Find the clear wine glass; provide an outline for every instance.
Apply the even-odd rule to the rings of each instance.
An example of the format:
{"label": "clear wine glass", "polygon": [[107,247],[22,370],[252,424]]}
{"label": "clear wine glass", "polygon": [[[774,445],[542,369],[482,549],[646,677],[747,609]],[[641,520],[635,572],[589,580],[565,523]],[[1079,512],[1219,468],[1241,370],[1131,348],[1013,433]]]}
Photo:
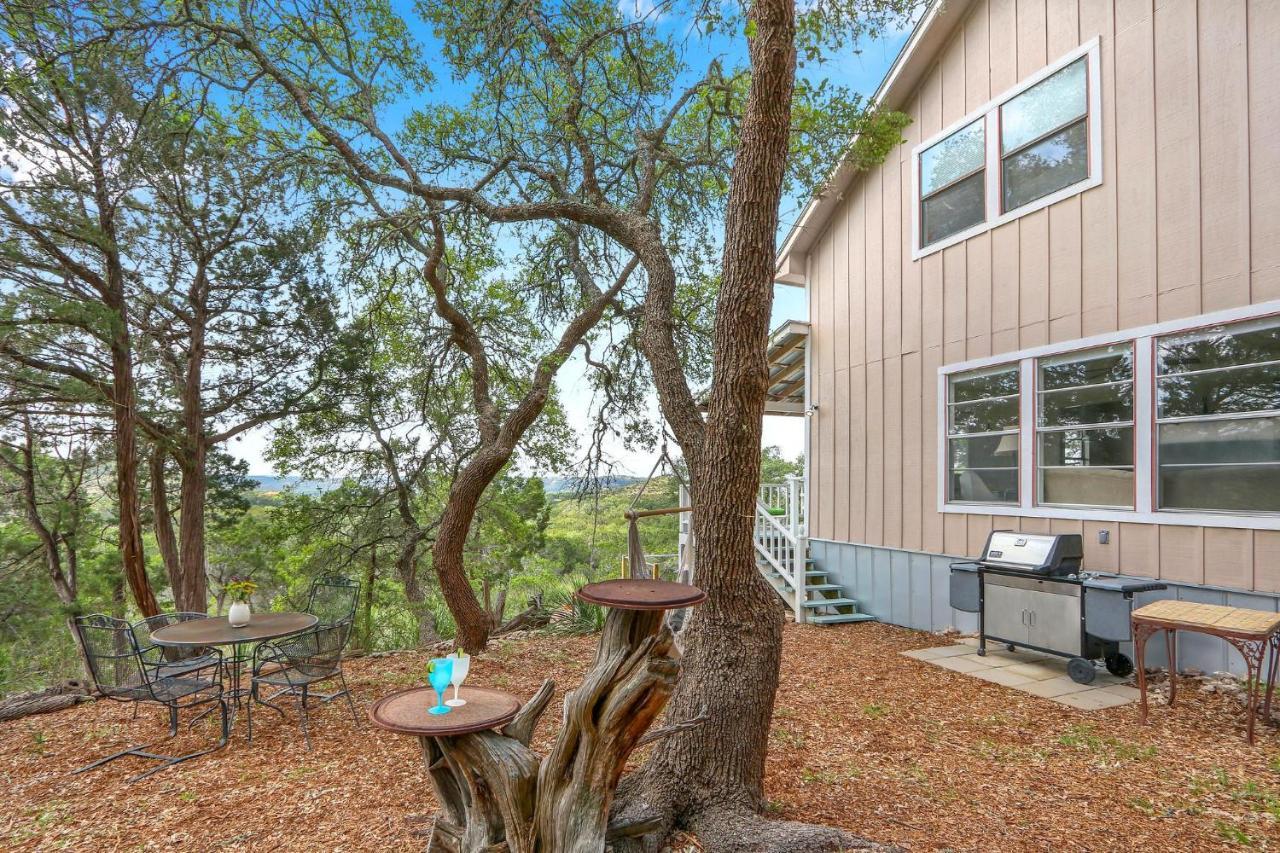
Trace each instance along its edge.
{"label": "clear wine glass", "polygon": [[451,673],[451,683],[455,689],[454,698],[449,700],[444,704],[451,707],[460,707],[467,704],[466,700],[460,699],[457,692],[467,677],[472,657],[464,652],[460,652],[448,659],[452,662]]}

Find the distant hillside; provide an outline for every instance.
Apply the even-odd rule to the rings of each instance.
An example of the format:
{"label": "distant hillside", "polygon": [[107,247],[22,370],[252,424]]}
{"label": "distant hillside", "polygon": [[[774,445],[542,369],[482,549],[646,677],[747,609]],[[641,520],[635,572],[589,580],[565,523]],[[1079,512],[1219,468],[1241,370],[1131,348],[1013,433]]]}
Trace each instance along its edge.
{"label": "distant hillside", "polygon": [[[572,492],[578,488],[579,482],[576,478],[564,477],[543,477],[544,490],[549,494],[560,494]],[[613,490],[642,482],[644,478],[622,475],[617,475],[602,478],[600,482],[601,486],[604,490]]]}
{"label": "distant hillside", "polygon": [[295,476],[283,476],[254,474],[249,477],[257,483],[255,491],[262,493],[277,493],[289,490],[299,494],[312,495],[318,495],[334,489],[341,485],[341,479],[306,479]]}

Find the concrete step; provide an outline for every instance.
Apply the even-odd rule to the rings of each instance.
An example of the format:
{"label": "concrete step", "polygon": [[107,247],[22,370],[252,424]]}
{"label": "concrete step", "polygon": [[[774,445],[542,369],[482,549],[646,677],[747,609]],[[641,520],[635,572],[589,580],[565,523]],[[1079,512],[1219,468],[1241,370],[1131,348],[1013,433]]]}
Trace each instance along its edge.
{"label": "concrete step", "polygon": [[836,614],[810,615],[805,619],[809,624],[826,625],[875,621],[876,617],[869,614],[861,613],[852,613],[850,614],[838,613]]}
{"label": "concrete step", "polygon": [[804,607],[808,609],[815,609],[827,607],[849,607],[856,610],[857,604],[856,600],[842,597],[840,598],[824,598],[808,600],[804,602]]}

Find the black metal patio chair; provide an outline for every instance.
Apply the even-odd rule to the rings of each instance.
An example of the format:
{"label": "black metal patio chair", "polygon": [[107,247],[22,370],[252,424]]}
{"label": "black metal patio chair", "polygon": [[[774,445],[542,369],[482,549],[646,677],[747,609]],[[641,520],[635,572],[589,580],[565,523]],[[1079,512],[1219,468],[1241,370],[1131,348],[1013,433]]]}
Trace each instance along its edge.
{"label": "black metal patio chair", "polygon": [[[310,691],[315,684],[327,681],[337,681],[341,688],[326,698],[330,699],[345,696],[355,723],[359,725],[359,718],[342,670],[342,655],[350,630],[350,622],[331,625],[321,625],[299,634],[261,644],[254,650],[248,711],[248,740],[252,743],[253,721],[253,704],[258,703],[271,708],[286,717],[284,710],[272,702],[285,694],[299,697],[300,719],[307,750],[311,749],[308,718],[308,701],[317,696]],[[259,694],[263,688],[276,688],[275,692],[265,698]]]}
{"label": "black metal patio chair", "polygon": [[133,703],[152,702],[166,707],[169,712],[169,737],[177,735],[179,710],[215,702],[221,713],[220,737],[216,746],[179,756],[159,754],[142,745],[134,746],[97,760],[73,772],[81,773],[126,756],[137,756],[161,762],[159,766],[130,778],[131,783],[177,764],[212,752],[226,745],[229,735],[229,713],[223,694],[221,653],[215,649],[209,652],[209,663],[177,672],[165,672],[161,667],[146,664],[132,627],[127,621],[102,614],[95,614],[75,619],[97,690],[105,698],[115,701]]}
{"label": "black metal patio chair", "polygon": [[166,647],[156,644],[152,639],[152,633],[170,625],[200,619],[208,619],[208,614],[195,612],[174,612],[155,615],[134,622],[131,627],[141,656],[145,665],[156,670],[160,676],[175,675],[212,665],[218,657],[211,648],[187,647]]}
{"label": "black metal patio chair", "polygon": [[337,575],[326,575],[312,582],[305,611],[317,617],[319,627],[352,623],[362,586],[359,582]]}

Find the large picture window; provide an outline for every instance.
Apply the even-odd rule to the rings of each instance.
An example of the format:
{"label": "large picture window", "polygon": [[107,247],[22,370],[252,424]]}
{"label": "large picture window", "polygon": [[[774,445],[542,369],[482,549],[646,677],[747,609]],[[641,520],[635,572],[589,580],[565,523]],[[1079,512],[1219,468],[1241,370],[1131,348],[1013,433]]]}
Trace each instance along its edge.
{"label": "large picture window", "polygon": [[1016,364],[954,376],[950,381],[947,407],[948,443],[949,498],[953,501],[1013,504],[1018,503],[1018,432],[1020,400],[1018,368]]}
{"label": "large picture window", "polygon": [[1158,506],[1165,509],[1280,512],[1280,320],[1270,318],[1250,323],[1222,326],[1158,339],[1156,365],[1158,476]]}
{"label": "large picture window", "polygon": [[918,258],[1101,183],[1098,85],[1099,55],[1096,38],[919,145],[913,152],[915,171],[915,243],[913,257]]}
{"label": "large picture window", "polygon": [[941,512],[1251,529],[1280,530],[1280,300],[1176,320],[944,366],[939,370],[938,503]]}
{"label": "large picture window", "polygon": [[1134,504],[1134,447],[1133,348],[1131,342],[1098,349],[1044,358],[1038,361],[1037,422],[1037,455],[1039,503],[1046,504],[1132,508]]}

